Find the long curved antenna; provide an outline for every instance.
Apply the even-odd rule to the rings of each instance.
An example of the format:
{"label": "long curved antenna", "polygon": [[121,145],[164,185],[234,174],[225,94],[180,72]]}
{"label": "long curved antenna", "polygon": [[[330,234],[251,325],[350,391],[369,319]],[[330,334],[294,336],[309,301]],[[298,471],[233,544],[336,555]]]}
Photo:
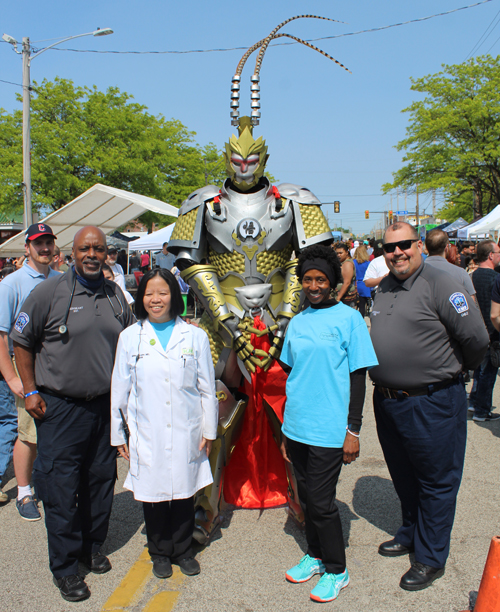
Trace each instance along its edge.
{"label": "long curved antenna", "polygon": [[277,32],[285,25],[290,22],[297,19],[306,18],[325,20],[331,21],[339,23],[345,23],[337,20],[320,16],[312,15],[300,15],[292,17],[284,21],[274,28],[267,38],[265,40],[262,46],[256,61],[255,69],[254,74],[258,76],[259,75],[264,55],[271,41],[274,37]]}
{"label": "long curved antenna", "polygon": [[252,83],[251,88],[251,106],[252,110],[251,115],[253,125],[258,125],[260,116],[260,97],[259,74],[264,54],[272,40],[282,37],[288,37],[320,53],[336,63],[347,71],[351,72],[348,68],[331,56],[317,47],[299,38],[289,34],[283,33],[277,34],[278,30],[288,23],[296,19],[305,18],[312,18],[344,23],[330,18],[312,15],[299,15],[288,19],[280,24],[265,38],[260,40],[247,50],[239,62],[234,77],[233,75],[231,90],[231,124],[237,126],[239,123],[239,95],[241,76],[244,66],[251,54],[260,47],[261,49],[257,58],[255,71],[251,78]]}
{"label": "long curved antenna", "polygon": [[[352,74],[350,70],[344,65],[340,62],[322,50],[308,42],[295,36],[285,33],[279,33],[274,36],[273,39],[274,40],[281,37],[287,37],[292,39],[320,53],[329,59],[333,61],[338,65],[346,70]],[[235,74],[241,76],[244,66],[250,55],[262,45],[266,39],[262,39],[255,44],[245,52],[238,65]]]}

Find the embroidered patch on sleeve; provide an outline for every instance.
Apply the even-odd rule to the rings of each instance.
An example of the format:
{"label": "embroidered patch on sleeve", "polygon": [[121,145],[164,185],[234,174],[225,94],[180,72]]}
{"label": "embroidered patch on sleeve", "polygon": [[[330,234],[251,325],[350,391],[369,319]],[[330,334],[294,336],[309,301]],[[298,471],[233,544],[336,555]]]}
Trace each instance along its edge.
{"label": "embroidered patch on sleeve", "polygon": [[469,310],[469,306],[465,297],[463,293],[457,292],[450,296],[449,300],[455,309],[459,314],[463,313]]}
{"label": "embroidered patch on sleeve", "polygon": [[15,323],[14,327],[17,332],[22,333],[27,324],[29,323],[30,319],[27,313],[21,312],[18,317]]}

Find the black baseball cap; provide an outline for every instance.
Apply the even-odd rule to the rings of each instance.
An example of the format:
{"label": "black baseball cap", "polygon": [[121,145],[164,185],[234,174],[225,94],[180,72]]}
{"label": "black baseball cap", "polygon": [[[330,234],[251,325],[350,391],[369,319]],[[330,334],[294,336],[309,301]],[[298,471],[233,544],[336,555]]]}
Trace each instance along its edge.
{"label": "black baseball cap", "polygon": [[46,235],[51,236],[55,239],[57,238],[50,227],[46,224],[42,223],[35,223],[30,226],[26,231],[25,236],[25,241],[33,240],[41,236]]}
{"label": "black baseball cap", "polygon": [[117,253],[118,252],[117,248],[113,245],[108,245],[107,248],[107,253],[109,254],[113,253]]}

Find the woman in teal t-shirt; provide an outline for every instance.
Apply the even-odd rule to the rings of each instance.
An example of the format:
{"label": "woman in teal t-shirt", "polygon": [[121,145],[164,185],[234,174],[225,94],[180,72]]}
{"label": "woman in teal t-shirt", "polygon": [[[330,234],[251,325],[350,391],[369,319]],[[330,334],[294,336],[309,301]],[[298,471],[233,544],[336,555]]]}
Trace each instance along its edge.
{"label": "woman in teal t-shirt", "polygon": [[378,364],[366,325],[359,312],[329,297],[330,292],[342,278],[339,261],[333,250],[319,244],[303,251],[298,258],[297,275],[310,305],[291,320],[288,327],[280,360],[289,372],[286,389],[287,398],[284,415],[282,452],[285,459],[293,464],[301,504],[304,512],[308,551],[300,562],[286,573],[286,578],[293,583],[305,582],[317,574],[324,574],[311,592],[311,599],[321,602],[332,601],[349,582],[340,517],[335,498],[337,484],[342,464],[352,463],[359,455],[359,436],[365,392],[366,370]]}

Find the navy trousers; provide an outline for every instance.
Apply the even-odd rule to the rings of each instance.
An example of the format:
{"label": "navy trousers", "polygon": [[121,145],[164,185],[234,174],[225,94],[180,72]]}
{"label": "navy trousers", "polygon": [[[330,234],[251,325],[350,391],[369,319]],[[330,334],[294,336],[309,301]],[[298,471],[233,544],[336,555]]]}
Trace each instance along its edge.
{"label": "navy trousers", "polygon": [[450,539],[456,507],[456,500],[461,480],[465,455],[467,424],[467,404],[464,386],[461,380],[448,387],[425,396],[395,399],[388,399],[375,389],[374,396],[374,405],[378,436],[402,509],[402,524],[395,537],[396,541],[405,546],[415,548],[415,560],[436,568],[444,567],[449,553]]}
{"label": "navy trousers", "polygon": [[493,391],[499,369],[492,365],[490,356],[491,352],[491,348],[489,348],[481,364],[474,372],[474,383],[469,398],[469,405],[474,407],[475,416],[483,417],[487,416],[491,412]]}
{"label": "navy trousers", "polygon": [[78,558],[97,552],[106,538],[111,510],[116,474],[116,449],[110,445],[110,395],[104,395],[90,401],[60,397],[45,393],[41,393],[47,407],[44,420],[37,420],[38,454],[34,466],[34,483],[37,496],[43,502],[48,540],[50,567],[55,579],[78,573]]}

